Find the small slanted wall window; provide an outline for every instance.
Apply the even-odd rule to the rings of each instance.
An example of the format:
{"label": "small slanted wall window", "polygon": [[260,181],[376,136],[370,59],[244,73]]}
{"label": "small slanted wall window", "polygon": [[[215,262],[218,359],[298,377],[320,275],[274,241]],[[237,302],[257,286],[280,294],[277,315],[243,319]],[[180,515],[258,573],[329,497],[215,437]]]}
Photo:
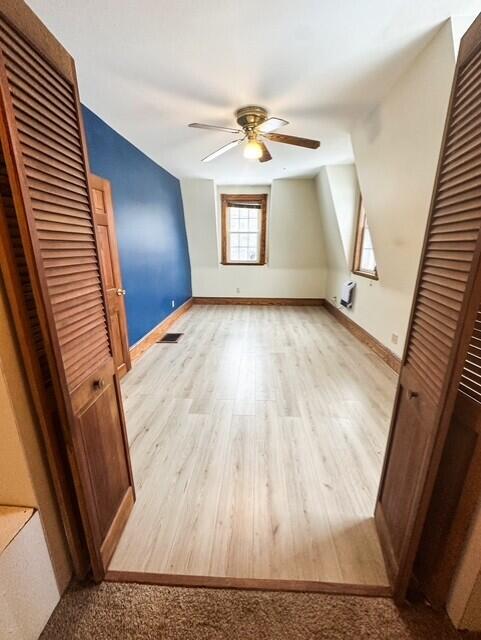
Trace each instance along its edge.
{"label": "small slanted wall window", "polygon": [[266,220],[267,194],[243,195],[221,194],[222,214],[222,265],[264,265],[266,261]]}
{"label": "small slanted wall window", "polygon": [[353,273],[373,279],[378,279],[378,275],[376,262],[373,245],[366,214],[362,199],[360,198],[355,248],[354,252]]}

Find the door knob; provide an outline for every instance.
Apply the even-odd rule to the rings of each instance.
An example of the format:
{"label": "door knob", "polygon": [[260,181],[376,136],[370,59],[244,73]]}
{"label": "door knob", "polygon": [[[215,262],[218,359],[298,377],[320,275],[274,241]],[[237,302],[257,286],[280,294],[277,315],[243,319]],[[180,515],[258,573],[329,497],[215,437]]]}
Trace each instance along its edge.
{"label": "door knob", "polygon": [[121,288],[119,288],[116,290],[116,294],[119,296],[125,296],[126,292],[126,290]]}
{"label": "door knob", "polygon": [[409,400],[414,399],[418,397],[418,392],[410,389],[407,392],[407,396]]}
{"label": "door knob", "polygon": [[93,381],[93,387],[95,390],[99,390],[103,388],[105,386],[105,382],[103,378],[100,378]]}

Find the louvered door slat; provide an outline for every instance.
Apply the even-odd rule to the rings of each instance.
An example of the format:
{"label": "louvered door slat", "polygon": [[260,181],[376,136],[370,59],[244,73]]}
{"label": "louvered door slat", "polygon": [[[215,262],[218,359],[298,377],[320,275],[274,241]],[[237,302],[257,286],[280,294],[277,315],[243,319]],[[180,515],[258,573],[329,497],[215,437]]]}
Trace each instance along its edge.
{"label": "louvered door slat", "polygon": [[467,170],[462,168],[454,169],[450,171],[445,172],[440,178],[440,186],[444,186],[449,180],[454,185],[459,184],[465,182],[474,178],[478,175],[481,164],[481,159],[475,159],[471,165],[471,169]]}
{"label": "louvered door slat", "polygon": [[69,328],[77,322],[83,319],[88,319],[97,315],[101,318],[101,315],[95,307],[95,303],[93,299],[90,301],[85,301],[80,310],[76,307],[68,309],[58,313],[58,324],[59,332],[66,328]]}
{"label": "louvered door slat", "polygon": [[[72,160],[68,162],[58,154],[51,150],[45,145],[38,144],[35,140],[31,139],[27,136],[20,134],[19,137],[23,148],[27,163],[31,161],[39,162],[46,166],[56,169],[64,175],[78,181],[78,184],[82,184],[82,173],[79,164]],[[83,187],[85,190],[85,183]]]}
{"label": "louvered door slat", "polygon": [[457,301],[449,297],[442,288],[432,285],[428,285],[422,281],[419,291],[420,298],[430,306],[437,309],[442,315],[453,318],[453,319],[459,315],[459,310],[460,306]]}
{"label": "louvered door slat", "polygon": [[[47,108],[40,102],[35,101],[26,93],[18,87],[12,87],[12,95],[16,110],[24,112],[33,118],[47,121],[55,131],[57,131],[60,138],[64,138],[74,144],[80,144],[80,140],[75,129],[69,127],[68,123],[63,120],[58,118]],[[9,80],[13,76],[9,74]]]}
{"label": "louvered door slat", "polygon": [[435,296],[426,294],[421,290],[419,290],[418,297],[418,306],[419,310],[432,313],[435,318],[440,320],[438,322],[455,331],[456,325],[456,312],[438,301]]}
{"label": "louvered door slat", "polygon": [[[453,204],[457,204],[461,202],[467,202],[481,196],[481,189],[478,182],[476,180],[472,180],[453,187],[448,185],[447,185],[439,190],[438,205],[443,206],[448,206]],[[481,148],[479,156],[481,159]]]}
{"label": "louvered door slat", "polygon": [[479,149],[474,149],[473,151],[464,154],[460,157],[451,160],[443,165],[443,170],[441,175],[445,175],[451,172],[457,171],[459,170],[463,171],[467,169],[471,169],[474,163],[479,162]]}
{"label": "louvered door slat", "polygon": [[426,274],[444,278],[448,281],[451,280],[455,282],[466,282],[468,276],[466,272],[461,270],[454,269],[448,270],[442,267],[435,265],[431,264],[430,260],[426,265]]}
{"label": "louvered door slat", "polygon": [[455,217],[449,218],[445,216],[436,217],[433,221],[433,230],[434,234],[444,234],[460,232],[472,232],[475,237],[479,229],[479,220],[475,212],[467,216],[462,214]]}
{"label": "louvered door slat", "polygon": [[107,358],[109,355],[109,351],[105,346],[104,340],[101,337],[89,339],[85,344],[80,356],[77,349],[73,350],[64,349],[64,360],[68,369],[69,373],[73,380],[79,381],[89,374],[92,366],[95,368],[99,366],[95,361],[99,354]]}
{"label": "louvered door slat", "polygon": [[31,332],[39,367],[46,391],[50,393],[52,383],[51,378],[50,370],[40,329],[40,325],[31,286],[22,245],[10,187],[7,176],[6,168],[3,156],[0,153],[0,201],[6,216],[6,220],[10,233],[10,238],[14,251],[16,262],[17,272],[19,276],[23,291],[23,297],[29,319]]}
{"label": "louvered door slat", "polygon": [[30,131],[44,135],[46,141],[53,142],[69,157],[74,157],[81,156],[81,145],[78,139],[66,137],[55,125],[47,121],[43,118],[37,116],[30,110],[23,110],[22,106],[20,103],[17,107],[17,120],[19,129],[27,133]]}
{"label": "louvered door slat", "polygon": [[47,162],[27,156],[24,159],[26,178],[41,176],[44,181],[47,182],[56,180],[58,184],[64,184],[66,191],[76,193],[78,188],[80,189],[79,193],[84,196],[84,191],[82,185],[82,180],[71,175],[58,168],[51,165]]}
{"label": "louvered door slat", "polygon": [[464,92],[474,84],[476,83],[481,65],[481,57],[478,55],[474,55],[459,71],[459,81],[457,89],[456,96],[462,96]]}
{"label": "louvered door slat", "polygon": [[69,148],[62,142],[58,143],[58,137],[55,141],[55,134],[49,135],[45,135],[45,132],[39,132],[37,128],[25,123],[23,120],[19,120],[19,131],[26,140],[36,140],[39,144],[43,144],[52,152],[58,153],[61,157],[63,156],[66,162],[73,160],[78,162],[81,158],[80,151],[76,152],[75,150]]}
{"label": "louvered door slat", "polygon": [[[458,132],[460,127],[467,121],[471,121],[471,119],[476,112],[478,108],[480,103],[479,96],[477,96],[476,99],[469,101],[469,104],[465,105],[455,106],[451,122],[451,126],[450,133],[448,136],[448,142],[453,132]],[[460,78],[460,82],[462,82],[462,78]]]}
{"label": "louvered door slat", "polygon": [[479,135],[481,132],[481,126],[478,117],[471,122],[466,125],[466,126],[459,130],[457,138],[454,138],[448,143],[447,148],[451,151],[455,150],[466,144],[470,144],[471,142],[479,140]]}
{"label": "louvered door slat", "polygon": [[23,95],[27,96],[36,103],[47,109],[54,115],[61,120],[67,125],[70,125],[72,119],[76,119],[76,111],[72,101],[67,99],[65,101],[57,91],[52,91],[49,83],[43,82],[39,82],[33,73],[27,73],[23,65],[18,65],[13,56],[6,55],[7,65],[15,66],[18,70],[22,72],[21,76],[15,74],[10,76],[12,89],[19,89]]}
{"label": "louvered door slat", "polygon": [[[52,198],[45,197],[42,193],[39,198],[37,195],[37,191],[32,189],[31,194],[32,202],[36,210],[61,214],[67,216],[75,217],[76,216],[85,219],[90,220],[88,207],[81,201],[74,202],[74,201],[65,199],[63,204],[60,197]],[[53,202],[54,198],[57,202]]]}
{"label": "louvered door slat", "polygon": [[61,341],[63,340],[68,341],[71,337],[76,335],[78,331],[82,331],[84,328],[101,324],[104,320],[101,315],[97,313],[96,315],[89,314],[84,316],[80,318],[75,321],[71,321],[63,327],[59,327],[59,334]]}
{"label": "louvered door slat", "polygon": [[[60,126],[53,117],[50,123],[48,121],[44,133],[42,130],[42,125],[45,121],[45,114],[41,113],[37,115],[30,107],[30,105],[17,98],[15,102],[19,113],[18,122],[18,130],[21,137],[25,140],[28,145],[29,140],[35,140],[37,145],[47,150],[46,152],[51,154],[53,152],[58,153],[65,162],[81,163],[82,157],[80,143],[79,139],[69,135],[69,131],[64,126]],[[37,126],[32,126],[30,122],[34,123],[37,116]],[[34,148],[36,143],[31,143]]]}
{"label": "louvered door slat", "polygon": [[60,213],[53,213],[47,210],[42,210],[35,207],[37,218],[43,225],[52,224],[68,224],[72,223],[76,228],[83,229],[91,229],[92,225],[87,215],[81,214],[81,215],[76,211],[74,216],[71,211]]}
{"label": "louvered door slat", "polygon": [[477,82],[477,75],[475,74],[476,66],[471,69],[471,72],[463,74],[460,78],[462,82],[462,88],[458,91],[454,105],[454,111],[456,114],[459,110],[459,107],[466,104],[467,101],[474,96],[479,96]]}
{"label": "louvered door slat", "polygon": [[427,334],[431,336],[431,338],[435,340],[435,343],[439,343],[440,348],[444,348],[449,349],[451,344],[450,334],[447,332],[439,330],[439,326],[433,318],[428,316],[423,316],[423,324],[413,323],[413,330],[417,330],[420,334]]}
{"label": "louvered door slat", "polygon": [[456,291],[462,293],[465,288],[465,281],[453,278],[449,275],[447,276],[441,273],[440,275],[434,275],[430,272],[428,272],[424,275],[423,282],[428,283]]}
{"label": "louvered door slat", "polygon": [[75,202],[83,201],[84,196],[81,188],[77,187],[71,183],[68,183],[53,176],[31,169],[27,169],[26,173],[27,173],[32,190],[33,189],[38,193],[42,193],[59,196],[65,199],[73,200]]}
{"label": "louvered door slat", "polygon": [[52,70],[50,66],[37,51],[28,44],[23,39],[12,27],[2,20],[0,24],[0,39],[5,45],[2,49],[4,55],[14,58],[15,53],[19,56],[18,67],[20,69],[25,65],[33,72],[41,77],[61,95],[72,101],[73,99],[71,87],[68,82],[57,73]]}
{"label": "louvered door slat", "polygon": [[[393,415],[387,451],[376,508],[376,522],[397,598],[402,596],[407,588],[416,551],[456,398],[457,390],[481,401],[481,324],[477,325],[467,334],[479,301],[473,307],[474,291],[481,292],[481,238],[481,16],[470,35],[464,38],[461,46],[427,229]],[[463,370],[458,361],[462,345],[470,336],[470,343]]]}
{"label": "louvered door slat", "polygon": [[443,317],[441,321],[438,313],[431,308],[420,307],[418,315],[421,322],[427,326],[431,326],[434,330],[438,332],[441,340],[447,340],[450,345],[455,332],[455,327],[448,325]]}
{"label": "louvered door slat", "polygon": [[92,320],[86,325],[76,324],[71,327],[71,333],[67,334],[67,335],[59,330],[59,341],[66,355],[72,354],[77,358],[78,351],[86,341],[90,342],[90,336],[100,334],[106,331],[106,325],[103,318],[99,320]]}
{"label": "louvered door slat", "polygon": [[51,75],[46,73],[37,66],[34,71],[29,64],[28,59],[24,51],[11,39],[9,39],[10,46],[8,50],[4,50],[4,54],[11,64],[15,65],[22,70],[24,77],[34,81],[37,86],[39,82],[43,89],[49,89],[53,86],[55,90],[51,95],[56,97],[58,101],[68,106],[75,115],[75,106],[70,93],[67,88],[62,88],[62,86],[55,82]]}
{"label": "louvered door slat", "polygon": [[447,155],[454,153],[462,149],[465,150],[469,150],[472,144],[476,148],[479,144],[479,134],[481,130],[478,117],[471,122],[467,123],[465,127],[460,127],[458,132],[456,132],[456,136],[452,137],[447,146]]}
{"label": "louvered door slat", "polygon": [[78,265],[74,267],[49,267],[45,269],[49,271],[49,275],[52,279],[57,278],[73,277],[77,279],[81,279],[89,274],[97,274],[97,269],[95,264],[88,264],[84,265]]}
{"label": "louvered door slat", "polygon": [[[79,210],[85,212],[83,217],[88,217],[89,207],[89,203],[85,196],[67,192],[52,185],[47,185],[36,180],[31,180],[31,188],[32,198],[40,202],[55,204],[59,204],[71,210]],[[73,215],[70,211],[68,215]]]}
{"label": "louvered door slat", "polygon": [[81,251],[77,252],[77,256],[71,256],[69,252],[56,251],[54,255],[45,259],[44,263],[46,268],[53,267],[63,268],[78,265],[83,265],[96,264],[95,258],[87,254],[88,255],[83,256]]}
{"label": "louvered door slat", "polygon": [[431,259],[435,259],[444,264],[444,261],[456,262],[458,263],[462,262],[466,262],[469,267],[471,254],[467,253],[467,254],[461,251],[448,251],[445,246],[442,249],[427,247],[426,256]]}
{"label": "louvered door slat", "polygon": [[465,133],[479,122],[479,118],[481,114],[481,100],[478,95],[475,103],[471,105],[469,112],[461,109],[459,111],[460,115],[457,119],[452,121],[450,132],[450,136],[447,141],[447,145],[452,141],[453,137],[459,135],[461,138]]}
{"label": "louvered door slat", "polygon": [[476,106],[476,108],[471,111],[469,115],[465,114],[463,116],[456,125],[453,124],[451,131],[451,135],[455,134],[459,134],[461,135],[471,127],[478,122],[481,114],[481,101],[480,104]]}
{"label": "louvered door slat", "polygon": [[471,88],[471,93],[468,91],[462,95],[458,96],[455,102],[453,114],[453,127],[448,138],[448,143],[445,148],[448,149],[450,140],[453,131],[455,131],[457,135],[463,123],[467,120],[471,121],[471,117],[475,111],[476,112],[480,104],[480,98],[479,94],[475,89],[475,84]]}
{"label": "louvered door slat", "polygon": [[478,219],[477,209],[481,206],[481,199],[480,199],[468,204],[463,203],[448,210],[440,207],[437,212],[436,218],[433,218],[433,227],[440,227],[446,224],[455,223],[460,225],[465,222],[477,221]]}

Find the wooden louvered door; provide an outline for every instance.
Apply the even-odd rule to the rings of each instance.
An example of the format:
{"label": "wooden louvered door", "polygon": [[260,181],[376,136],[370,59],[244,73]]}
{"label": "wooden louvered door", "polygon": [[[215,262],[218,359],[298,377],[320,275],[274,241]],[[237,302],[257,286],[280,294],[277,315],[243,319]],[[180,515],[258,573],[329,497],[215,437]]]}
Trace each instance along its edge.
{"label": "wooden louvered door", "polygon": [[22,2],[5,0],[0,13],[0,107],[1,141],[23,250],[40,322],[40,326],[61,416],[66,447],[95,579],[102,578],[134,501],[133,484],[118,377],[112,355],[110,328],[101,273],[88,179],[88,170],[73,61]]}
{"label": "wooden louvered door", "polygon": [[414,571],[416,582],[433,605],[439,607],[445,605],[456,567],[461,557],[467,535],[474,515],[481,490],[481,305],[478,309],[475,324],[464,359],[462,374],[458,389],[455,406],[428,513],[415,563]]}
{"label": "wooden louvered door", "polygon": [[408,587],[415,557],[451,419],[463,368],[464,355],[474,327],[481,294],[480,248],[481,202],[481,20],[479,17],[462,40],[447,120],[405,350],[375,515],[378,530],[395,597],[402,600]]}

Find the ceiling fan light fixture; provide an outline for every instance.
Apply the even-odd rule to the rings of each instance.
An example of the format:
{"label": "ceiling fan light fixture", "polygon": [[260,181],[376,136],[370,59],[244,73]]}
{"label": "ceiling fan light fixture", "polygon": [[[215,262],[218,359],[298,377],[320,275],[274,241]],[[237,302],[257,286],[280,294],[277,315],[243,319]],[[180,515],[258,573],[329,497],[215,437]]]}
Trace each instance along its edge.
{"label": "ceiling fan light fixture", "polygon": [[288,144],[309,149],[318,149],[321,141],[276,133],[279,128],[289,124],[286,120],[274,117],[268,117],[267,109],[254,105],[250,105],[239,109],[234,113],[239,129],[229,127],[193,122],[187,126],[202,129],[221,131],[225,133],[234,133],[242,136],[218,149],[201,160],[204,162],[208,162],[247,140],[243,153],[246,159],[258,160],[261,164],[272,160],[272,156],[264,141]]}
{"label": "ceiling fan light fixture", "polygon": [[263,149],[260,143],[255,139],[250,139],[244,147],[243,154],[246,159],[251,159],[255,160],[260,159],[263,153]]}

